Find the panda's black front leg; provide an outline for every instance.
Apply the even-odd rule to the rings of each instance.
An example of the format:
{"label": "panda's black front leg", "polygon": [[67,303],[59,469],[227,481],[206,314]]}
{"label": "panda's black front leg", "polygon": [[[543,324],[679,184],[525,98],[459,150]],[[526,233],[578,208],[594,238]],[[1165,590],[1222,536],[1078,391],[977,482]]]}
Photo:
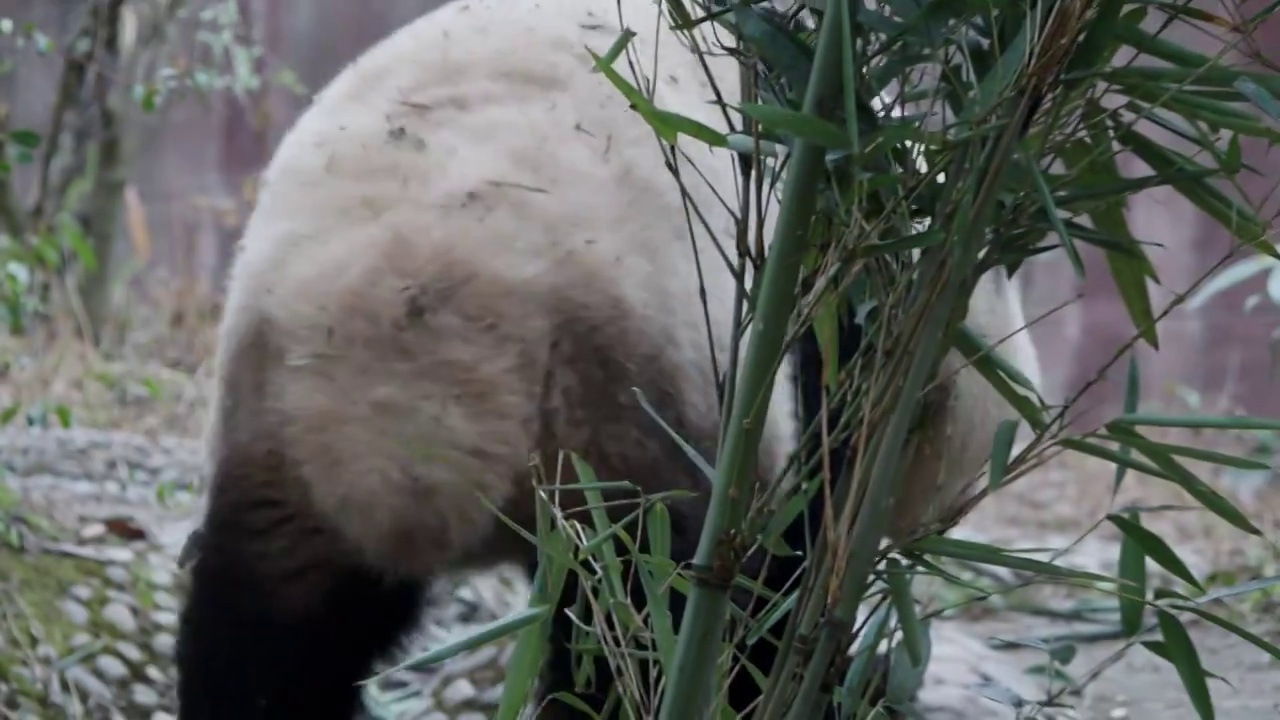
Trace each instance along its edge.
{"label": "panda's black front leg", "polygon": [[[343,551],[333,532],[291,503],[251,493],[252,483],[241,483],[229,475],[216,488],[190,570],[190,589],[180,620],[177,654],[179,719],[184,720],[353,720],[360,705],[360,682],[373,673],[377,661],[390,653],[418,618],[424,594],[422,581],[392,578],[352,560],[353,555]],[[223,470],[246,473],[282,470],[257,463]]]}
{"label": "panda's black front leg", "polygon": [[360,705],[359,683],[373,672],[375,662],[386,655],[411,627],[418,614],[422,588],[414,582],[390,582],[355,567],[335,571],[341,576],[311,612],[293,616],[271,612],[255,600],[266,588],[256,587],[222,558],[204,554],[192,566],[191,594],[181,619],[178,658],[179,670],[178,691],[181,720],[353,720]]}

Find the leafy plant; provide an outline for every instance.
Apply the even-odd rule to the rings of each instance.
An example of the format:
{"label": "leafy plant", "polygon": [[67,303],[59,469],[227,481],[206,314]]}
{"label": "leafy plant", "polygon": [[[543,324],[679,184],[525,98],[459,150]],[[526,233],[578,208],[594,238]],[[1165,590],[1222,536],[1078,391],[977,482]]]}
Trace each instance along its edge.
{"label": "leafy plant", "polygon": [[[1113,0],[897,0],[870,5],[832,0],[786,15],[762,4],[665,0],[666,19],[685,30],[714,22],[733,37],[757,96],[727,109],[735,125],[724,134],[658,106],[620,71],[630,29],[595,62],[665,143],[703,142],[736,151],[781,192],[774,239],[763,256],[725,238],[721,244],[759,268],[743,317],[753,330],[731,379],[719,455],[705,466],[715,485],[696,564],[738,572],[741,541],[773,550],[779,529],[805,506],[807,493],[828,492],[836,505],[817,541],[805,549],[806,572],[763,619],[734,618],[727,588],[678,573],[661,549],[637,552],[634,537],[597,517],[594,526],[548,521],[536,537],[550,568],[579,575],[594,623],[584,622],[583,652],[605,653],[619,673],[618,701],[636,717],[726,717],[715,695],[734,663],[724,662],[731,629],[757,639],[767,631],[780,635],[781,659],[752,718],[808,720],[832,697],[845,717],[874,717],[863,696],[870,679],[870,651],[895,637],[888,703],[902,707],[919,686],[930,655],[928,620],[913,598],[912,578],[925,574],[963,583],[946,569],[948,562],[995,567],[1104,594],[1117,613],[1119,635],[1172,664],[1200,718],[1215,717],[1208,677],[1181,619],[1189,615],[1213,623],[1280,659],[1276,646],[1210,610],[1213,602],[1274,584],[1271,579],[1211,590],[1133,508],[1117,509],[1103,518],[1123,535],[1116,575],[1086,572],[993,545],[942,534],[987,494],[1024,479],[1038,464],[1067,451],[1113,463],[1115,491],[1131,470],[1172,483],[1220,519],[1251,535],[1261,532],[1237,507],[1187,467],[1185,458],[1235,467],[1255,461],[1152,439],[1149,428],[1194,427],[1251,431],[1280,429],[1278,421],[1243,417],[1166,416],[1142,413],[1137,393],[1139,366],[1132,361],[1125,411],[1094,433],[1070,434],[1064,422],[1073,402],[1048,408],[1027,381],[963,326],[963,311],[979,275],[996,268],[1014,276],[1029,257],[1059,252],[1082,277],[1081,245],[1099,248],[1135,331],[1113,362],[1139,342],[1159,348],[1159,321],[1148,288],[1160,280],[1142,242],[1135,238],[1122,211],[1129,195],[1167,185],[1232,231],[1242,250],[1280,259],[1257,212],[1220,189],[1244,171],[1241,138],[1278,139],[1257,108],[1273,109],[1280,78],[1195,52],[1148,28],[1176,23],[1228,31],[1237,42],[1274,10],[1232,21],[1181,1],[1154,3]],[[1010,425],[993,437],[988,483],[973,498],[897,545],[885,545],[885,506],[893,500],[922,395],[947,351],[961,352],[1016,409],[1036,437],[1015,454]],[[795,334],[808,325],[822,338],[828,398],[843,397],[849,410],[837,423],[860,451],[852,472],[837,478],[807,467],[799,489],[752,498],[750,464],[774,371]],[[549,607],[543,584],[526,618],[521,651],[510,665],[502,718],[513,718],[537,668],[533,647]],[[651,612],[642,617],[620,588],[612,538],[633,554]],[[853,363],[837,366],[830,330],[851,317],[868,339]],[[670,591],[690,596],[682,627],[675,632],[665,609]],[[1130,152],[1153,169],[1149,176],[1122,178],[1115,158]],[[1043,672],[1059,678],[1074,649],[1051,647]],[[663,678],[637,677],[636,653],[658,658]],[[852,647],[853,661],[833,692],[823,682]],[[1150,560],[1181,582],[1157,588],[1147,573]],[[1015,697],[1013,704],[1055,705],[1075,682],[1036,702]],[[1121,48],[1161,65],[1117,64]],[[1153,127],[1175,134],[1186,153],[1153,136]],[[651,513],[661,538],[661,504],[646,504],[636,513]],[[652,27],[648,18],[626,18],[635,28]],[[871,620],[862,623],[858,610],[871,606]]]}

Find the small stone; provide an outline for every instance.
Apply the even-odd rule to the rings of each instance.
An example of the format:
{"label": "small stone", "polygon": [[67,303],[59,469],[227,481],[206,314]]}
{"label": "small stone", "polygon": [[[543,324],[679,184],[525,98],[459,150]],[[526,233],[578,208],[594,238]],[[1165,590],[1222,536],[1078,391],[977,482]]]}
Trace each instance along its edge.
{"label": "small stone", "polygon": [[142,649],[133,643],[125,641],[116,642],[114,646],[116,652],[127,661],[135,665],[141,665],[145,660],[145,654]]}
{"label": "small stone", "polygon": [[70,648],[75,649],[80,649],[94,642],[94,637],[88,633],[84,632],[78,632],[69,639]]}
{"label": "small stone", "polygon": [[155,690],[148,686],[139,683],[135,683],[130,686],[130,700],[136,706],[144,708],[153,708],[160,704],[160,696]]}
{"label": "small stone", "polygon": [[144,503],[151,501],[154,495],[153,488],[136,485],[131,485],[125,489],[125,497],[132,502]]}
{"label": "small stone", "polygon": [[158,654],[163,657],[172,657],[176,649],[176,640],[173,634],[162,631],[156,633],[151,640],[151,648]]}
{"label": "small stone", "polygon": [[93,522],[82,527],[78,534],[81,541],[91,541],[98,540],[107,534],[107,528],[105,524],[100,522]]}
{"label": "small stone", "polygon": [[59,607],[72,625],[82,627],[88,624],[90,617],[89,611],[83,604],[71,599],[63,599],[58,602]]}
{"label": "small stone", "polygon": [[104,593],[107,599],[131,608],[137,607],[137,600],[136,591],[125,591],[114,588],[107,588]]}
{"label": "small stone", "polygon": [[152,551],[148,553],[146,558],[148,563],[152,566],[153,570],[169,571],[172,572],[175,567],[174,558],[165,553]]}
{"label": "small stone", "polygon": [[113,655],[106,653],[102,653],[95,657],[93,662],[94,668],[103,679],[109,682],[118,682],[123,680],[129,676],[129,670],[126,664],[121,660]]}
{"label": "small stone", "polygon": [[165,628],[172,629],[176,628],[178,624],[178,618],[175,612],[168,610],[156,610],[151,613],[151,619],[158,625]]}
{"label": "small stone", "polygon": [[80,691],[100,701],[106,702],[111,699],[112,693],[109,687],[93,674],[91,670],[81,665],[74,665],[64,672],[65,678]]}
{"label": "small stone", "polygon": [[143,672],[147,679],[156,684],[159,685],[166,683],[168,679],[160,668],[155,665],[150,664],[145,667]]}
{"label": "small stone", "polygon": [[152,583],[158,588],[167,589],[173,586],[175,577],[173,572],[167,568],[159,567],[152,567],[150,570],[150,578]]}
{"label": "small stone", "polygon": [[104,575],[117,585],[128,586],[132,585],[132,575],[128,568],[118,565],[111,565],[106,568]]}
{"label": "small stone", "polygon": [[84,584],[77,584],[68,589],[68,595],[78,601],[86,603],[92,600],[95,595],[94,589]]}
{"label": "small stone", "polygon": [[167,712],[161,711],[154,711],[150,717],[150,720],[176,720],[175,716]]}
{"label": "small stone", "polygon": [[453,708],[473,699],[477,693],[476,689],[470,680],[464,677],[459,677],[443,689],[440,696],[441,701],[445,708]]}
{"label": "small stone", "polygon": [[458,655],[451,659],[449,663],[450,674],[473,677],[475,673],[483,668],[490,666],[495,662],[499,654],[499,648],[490,645],[481,647],[469,652]]}
{"label": "small stone", "polygon": [[484,713],[473,711],[467,711],[459,714],[455,716],[455,720],[486,720],[486,717]]}
{"label": "small stone", "polygon": [[156,607],[165,610],[175,611],[179,609],[179,601],[174,595],[167,591],[163,590],[157,590],[152,594],[152,599]]}
{"label": "small stone", "polygon": [[101,615],[102,619],[114,626],[123,633],[131,635],[138,631],[138,623],[132,611],[121,602],[113,601],[102,608]]}
{"label": "small stone", "polygon": [[118,546],[113,545],[99,548],[97,555],[104,561],[121,565],[127,565],[133,562],[136,558],[136,553],[128,547]]}
{"label": "small stone", "polygon": [[477,695],[477,702],[486,706],[492,706],[494,707],[499,706],[504,689],[503,685],[499,684],[484,689]]}

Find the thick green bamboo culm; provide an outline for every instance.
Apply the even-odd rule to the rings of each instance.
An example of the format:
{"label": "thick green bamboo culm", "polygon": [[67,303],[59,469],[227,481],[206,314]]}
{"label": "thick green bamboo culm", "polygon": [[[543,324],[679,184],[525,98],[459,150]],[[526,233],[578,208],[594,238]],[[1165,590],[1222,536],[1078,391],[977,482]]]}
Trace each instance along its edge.
{"label": "thick green bamboo culm", "polygon": [[[776,369],[782,355],[789,319],[796,303],[796,287],[824,168],[824,147],[797,138],[784,184],[777,224],[763,271],[751,333],[727,426],[717,458],[717,480],[695,558],[696,567],[706,569],[716,564],[725,530],[741,523],[742,504],[733,500],[751,490],[751,476]],[[718,687],[718,669],[729,602],[727,584],[709,583],[695,577],[678,637],[672,672],[668,674],[659,717],[663,720],[699,720],[706,715],[713,691]],[[816,115],[833,91],[840,89],[842,44],[839,19],[846,2],[835,2],[820,30],[814,63],[803,103],[804,112]]]}

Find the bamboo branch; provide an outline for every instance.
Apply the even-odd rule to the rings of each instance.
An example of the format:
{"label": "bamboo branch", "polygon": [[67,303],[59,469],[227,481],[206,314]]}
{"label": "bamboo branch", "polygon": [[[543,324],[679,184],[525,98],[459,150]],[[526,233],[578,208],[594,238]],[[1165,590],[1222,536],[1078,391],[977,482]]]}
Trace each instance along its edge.
{"label": "bamboo branch", "polygon": [[[729,602],[729,589],[737,572],[740,558],[732,543],[732,531],[741,526],[747,498],[755,481],[753,472],[776,369],[782,356],[789,319],[796,302],[796,287],[824,168],[824,148],[799,138],[795,145],[772,244],[761,275],[757,311],[751,323],[751,335],[717,460],[718,476],[695,558],[689,602],[678,635],[676,654],[659,716],[663,720],[680,720],[704,717],[716,683]],[[816,115],[839,86],[841,47],[838,18],[845,3],[836,3],[820,32],[814,65],[803,104],[805,112]]]}

